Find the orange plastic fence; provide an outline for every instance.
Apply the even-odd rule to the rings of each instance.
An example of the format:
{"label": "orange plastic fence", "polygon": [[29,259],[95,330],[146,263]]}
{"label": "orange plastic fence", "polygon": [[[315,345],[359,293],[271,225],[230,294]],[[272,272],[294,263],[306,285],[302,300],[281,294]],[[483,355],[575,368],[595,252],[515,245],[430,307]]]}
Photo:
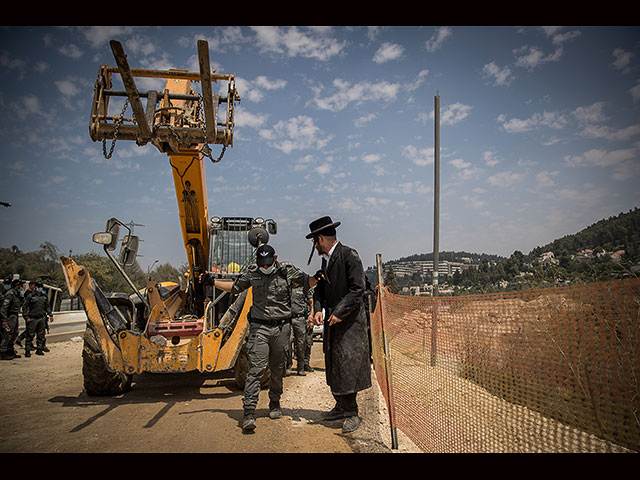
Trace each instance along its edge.
{"label": "orange plastic fence", "polygon": [[640,452],[640,278],[556,288],[483,295],[426,297],[394,295],[386,290],[378,293],[376,308],[371,315],[372,350],[376,376],[389,408],[392,426],[402,431],[424,452]]}

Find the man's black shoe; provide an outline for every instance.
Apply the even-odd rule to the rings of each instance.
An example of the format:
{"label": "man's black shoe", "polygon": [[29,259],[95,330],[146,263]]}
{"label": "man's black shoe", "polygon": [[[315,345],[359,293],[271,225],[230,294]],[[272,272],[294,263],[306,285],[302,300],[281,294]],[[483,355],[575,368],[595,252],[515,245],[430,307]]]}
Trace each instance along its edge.
{"label": "man's black shoe", "polygon": [[280,404],[279,402],[270,401],[269,406],[269,417],[272,419],[278,419],[282,417],[282,413],[281,409]]}
{"label": "man's black shoe", "polygon": [[345,418],[342,429],[343,434],[344,433],[349,433],[353,432],[358,429],[359,425],[360,427],[361,419],[357,416],[350,416]]}
{"label": "man's black shoe", "polygon": [[327,421],[331,421],[345,418],[345,415],[343,411],[338,409],[334,407],[332,410],[323,414],[323,420]]}

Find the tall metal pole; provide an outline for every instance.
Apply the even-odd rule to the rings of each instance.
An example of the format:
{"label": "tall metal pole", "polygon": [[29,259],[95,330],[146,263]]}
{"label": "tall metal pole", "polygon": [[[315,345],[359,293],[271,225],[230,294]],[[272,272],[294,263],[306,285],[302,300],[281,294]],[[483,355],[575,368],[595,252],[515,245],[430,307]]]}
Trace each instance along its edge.
{"label": "tall metal pole", "polygon": [[438,303],[437,299],[438,293],[439,253],[439,207],[440,185],[440,101],[439,92],[438,90],[434,100],[434,121],[435,125],[434,134],[434,229],[433,252],[433,298],[434,296],[431,334],[431,366],[436,366],[437,344],[437,315]]}
{"label": "tall metal pole", "polygon": [[434,102],[434,120],[435,125],[434,138],[434,228],[433,251],[433,295],[437,297],[438,293],[439,247],[439,207],[440,185],[440,147],[439,143],[440,139],[440,124],[440,101],[439,92],[437,92]]}

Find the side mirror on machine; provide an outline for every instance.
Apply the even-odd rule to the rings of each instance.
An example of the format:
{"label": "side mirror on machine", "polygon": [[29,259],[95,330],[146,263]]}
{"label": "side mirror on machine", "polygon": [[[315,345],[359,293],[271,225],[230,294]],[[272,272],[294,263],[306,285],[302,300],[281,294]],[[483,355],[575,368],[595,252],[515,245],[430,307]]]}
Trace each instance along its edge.
{"label": "side mirror on machine", "polygon": [[130,266],[134,265],[137,255],[139,244],[139,237],[134,235],[125,235],[123,238],[118,260],[121,265],[126,266]]}
{"label": "side mirror on machine", "polygon": [[277,234],[277,224],[273,219],[272,221],[271,219],[266,222],[268,233],[273,235]]}
{"label": "side mirror on machine", "polygon": [[114,218],[110,218],[107,222],[105,231],[112,234],[112,239],[110,243],[105,245],[107,250],[111,251],[115,250],[118,242],[119,234],[120,222]]}

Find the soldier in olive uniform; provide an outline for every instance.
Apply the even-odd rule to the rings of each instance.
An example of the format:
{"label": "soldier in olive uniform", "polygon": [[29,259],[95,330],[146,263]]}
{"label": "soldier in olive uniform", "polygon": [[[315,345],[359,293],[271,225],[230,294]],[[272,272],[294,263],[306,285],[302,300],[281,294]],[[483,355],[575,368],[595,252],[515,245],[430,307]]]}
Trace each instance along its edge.
{"label": "soldier in olive uniform", "polygon": [[309,326],[308,318],[311,311],[311,303],[312,298],[311,291],[305,293],[301,287],[294,287],[292,291],[292,308],[293,314],[292,323],[294,351],[297,362],[297,375],[306,375],[306,371],[313,371],[309,364],[310,358],[310,351],[312,343],[313,325]]}
{"label": "soldier in olive uniform", "polygon": [[25,301],[23,308],[23,317],[26,323],[25,357],[31,357],[30,351],[33,349],[33,339],[36,338],[36,355],[43,355],[45,346],[45,333],[47,322],[54,320],[47,296],[44,292],[43,284],[38,282],[35,289],[32,293]]}
{"label": "soldier in olive uniform", "polygon": [[36,288],[36,281],[30,281],[29,286],[25,292],[23,296],[23,318],[25,318],[25,327],[23,331],[19,335],[16,339],[15,343],[22,347],[22,341],[24,341],[27,335],[28,326],[26,323],[26,319],[24,316],[24,306],[28,301],[29,297],[35,292]]}
{"label": "soldier in olive uniform", "polygon": [[21,357],[15,351],[14,346],[15,340],[18,334],[18,316],[23,300],[20,291],[23,283],[20,279],[16,279],[11,282],[11,288],[6,294],[3,300],[0,310],[0,323],[3,330],[3,335],[0,344],[0,360],[10,360]]}
{"label": "soldier in olive uniform", "polygon": [[305,293],[317,283],[317,279],[306,274],[291,264],[278,262],[274,249],[268,245],[261,245],[256,251],[256,264],[252,264],[244,273],[233,282],[214,279],[213,284],[216,288],[236,295],[251,287],[253,298],[249,314],[249,335],[247,343],[247,353],[249,367],[245,383],[243,402],[244,412],[242,427],[244,431],[253,431],[256,426],[255,410],[257,405],[260,389],[260,381],[268,365],[270,369],[269,394],[269,418],[276,419],[281,417],[280,400],[283,390],[283,376],[285,368],[285,347],[290,338],[292,312],[291,307],[291,289],[293,285],[301,285]]}
{"label": "soldier in olive uniform", "polygon": [[[6,278],[3,283],[3,287],[1,291],[0,292],[0,309],[2,306],[3,300],[4,298],[11,288],[11,280],[10,278]],[[2,336],[3,332],[5,331],[4,328],[0,328],[0,342],[1,344]]]}

